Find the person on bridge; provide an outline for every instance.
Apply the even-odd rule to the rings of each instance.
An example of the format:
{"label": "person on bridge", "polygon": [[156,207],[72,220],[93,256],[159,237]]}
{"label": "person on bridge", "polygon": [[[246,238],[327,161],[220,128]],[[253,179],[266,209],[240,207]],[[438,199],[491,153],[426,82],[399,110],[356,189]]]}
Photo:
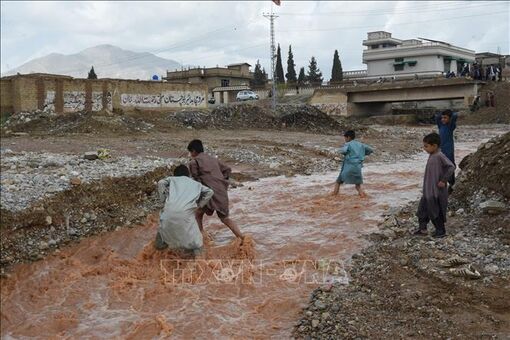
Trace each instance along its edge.
{"label": "person on bridge", "polygon": [[203,238],[196,220],[195,215],[196,210],[205,206],[213,196],[214,192],[209,188],[190,178],[190,174],[187,165],[178,165],[174,171],[174,175],[158,181],[158,192],[160,201],[165,204],[160,216],[160,225],[156,236],[155,245],[156,249],[162,250],[168,247],[172,249],[183,250],[188,252],[192,252],[196,255],[200,254],[203,246]]}
{"label": "person on bridge", "polygon": [[229,177],[231,173],[231,168],[216,158],[212,156],[205,154],[201,140],[195,139],[190,142],[187,148],[192,159],[189,163],[189,167],[192,177],[204,185],[214,190],[214,195],[207,205],[197,210],[196,217],[200,229],[203,233],[203,220],[204,214],[211,216],[215,210],[217,215],[224,224],[229,227],[234,234],[239,238],[244,239],[243,235],[234,221],[229,216],[229,204],[228,193]]}
{"label": "person on bridge", "polygon": [[371,147],[355,140],[355,131],[349,130],[344,133],[345,144],[340,149],[340,153],[344,155],[344,159],[342,165],[340,173],[335,183],[335,187],[331,195],[335,196],[339,194],[340,184],[355,184],[356,189],[361,197],[366,197],[365,193],[362,189],[361,184],[363,183],[362,172],[363,163],[366,155],[370,155],[373,151]]}
{"label": "person on bridge", "polygon": [[419,203],[417,214],[419,227],[413,234],[421,237],[427,235],[427,225],[431,220],[435,228],[435,232],[432,236],[438,238],[444,237],[446,234],[445,226],[448,200],[447,181],[453,174],[455,170],[455,166],[440,150],[441,139],[438,133],[433,133],[426,135],[423,139],[423,148],[429,155],[424,174],[423,187],[422,196]]}
{"label": "person on bridge", "polygon": [[[436,122],[441,140],[440,148],[442,153],[455,165],[454,148],[454,131],[456,128],[456,123],[458,114],[448,109],[436,115]],[[448,190],[450,194],[453,190],[453,186],[455,183],[455,175],[454,172],[448,180],[449,185]]]}

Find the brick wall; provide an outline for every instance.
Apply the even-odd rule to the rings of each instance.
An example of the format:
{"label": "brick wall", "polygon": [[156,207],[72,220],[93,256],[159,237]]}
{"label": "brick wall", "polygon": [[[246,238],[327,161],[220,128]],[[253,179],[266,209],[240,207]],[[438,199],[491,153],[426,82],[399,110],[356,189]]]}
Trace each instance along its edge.
{"label": "brick wall", "polygon": [[2,111],[9,110],[16,112],[28,112],[39,110],[59,113],[84,111],[89,112],[118,109],[129,112],[134,110],[149,111],[166,111],[184,108],[207,108],[207,84],[181,84],[162,82],[113,79],[101,79],[97,80],[77,79],[65,76],[35,74],[6,77],[1,79],[1,97]]}

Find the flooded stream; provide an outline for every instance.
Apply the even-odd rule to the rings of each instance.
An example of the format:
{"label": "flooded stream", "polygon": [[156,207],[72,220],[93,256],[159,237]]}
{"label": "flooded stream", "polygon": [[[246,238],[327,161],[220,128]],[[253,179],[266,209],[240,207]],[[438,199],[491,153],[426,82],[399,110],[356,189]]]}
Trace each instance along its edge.
{"label": "flooded stream", "polygon": [[[400,206],[418,197],[427,155],[422,153],[410,159],[394,163],[369,163],[364,168],[365,187],[369,198],[359,199],[353,185],[342,186],[340,197],[329,197],[337,172],[307,176],[266,178],[230,191],[232,204],[231,215],[249,237],[243,245],[233,239],[233,235],[214,218],[206,220],[206,228],[211,236],[203,260],[180,259],[177,254],[153,251],[152,244],[158,221],[157,215],[151,216],[146,224],[92,237],[67,247],[39,262],[15,266],[10,279],[2,279],[1,335],[3,339],[34,337],[43,338],[126,338],[130,339],[170,337],[183,338],[289,338],[293,326],[313,289],[319,285],[331,282],[349,283],[343,266],[350,256],[365,245],[364,235],[375,230],[383,212],[392,207]],[[456,146],[458,159],[471,152],[476,144],[460,143]]]}

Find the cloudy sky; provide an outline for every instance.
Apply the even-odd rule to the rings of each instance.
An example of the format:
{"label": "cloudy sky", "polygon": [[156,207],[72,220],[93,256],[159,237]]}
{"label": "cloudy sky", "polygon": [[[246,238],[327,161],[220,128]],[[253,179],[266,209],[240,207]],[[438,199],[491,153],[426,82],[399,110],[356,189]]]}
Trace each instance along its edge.
{"label": "cloudy sky", "polygon": [[334,50],[338,48],[344,70],[362,69],[362,41],[369,31],[385,30],[402,39],[421,37],[444,41],[480,52],[488,51],[509,54],[509,41],[510,1],[348,1],[283,1],[280,7],[272,5],[271,0],[260,1],[230,1],[106,2],[1,2],[1,71],[5,72],[34,58],[53,53],[71,54],[99,44],[109,44],[139,52],[149,52],[188,65],[213,66],[245,61],[254,64],[258,58],[265,69],[269,70],[269,21],[262,15],[272,9],[279,16],[276,20],[276,40],[282,47],[283,61],[285,69],[289,43],[292,45],[297,72],[301,66],[307,67],[311,55],[315,56],[326,79],[330,77]]}

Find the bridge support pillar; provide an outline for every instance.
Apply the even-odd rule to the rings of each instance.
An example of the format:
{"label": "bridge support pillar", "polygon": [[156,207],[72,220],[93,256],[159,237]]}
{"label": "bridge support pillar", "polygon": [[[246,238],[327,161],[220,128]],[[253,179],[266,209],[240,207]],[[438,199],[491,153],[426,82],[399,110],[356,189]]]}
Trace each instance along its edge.
{"label": "bridge support pillar", "polygon": [[347,103],[347,116],[366,117],[380,115],[386,115],[391,114],[392,110],[392,103],[376,102],[373,103]]}

